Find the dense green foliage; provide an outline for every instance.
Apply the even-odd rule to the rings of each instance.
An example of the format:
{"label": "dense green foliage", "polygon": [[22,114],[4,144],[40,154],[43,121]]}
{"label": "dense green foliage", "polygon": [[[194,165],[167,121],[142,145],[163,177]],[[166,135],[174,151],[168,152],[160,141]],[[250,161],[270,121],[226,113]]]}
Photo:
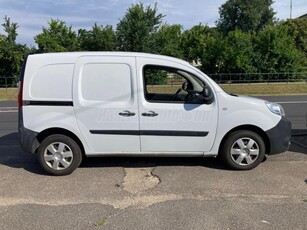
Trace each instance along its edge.
{"label": "dense green foliage", "polygon": [[182,36],[182,42],[181,47],[183,51],[184,55],[184,56],[188,61],[193,62],[198,62],[201,60],[206,49],[208,47],[210,38],[212,38],[213,34],[212,30],[207,26],[205,26],[200,24],[193,27],[189,30],[184,31],[183,35]]}
{"label": "dense green foliage", "polygon": [[245,32],[258,31],[262,30],[265,26],[273,24],[274,16],[274,12],[272,6],[273,0],[252,0],[254,1],[246,0],[229,0],[219,8],[220,17],[217,23],[219,30],[227,34],[229,32],[237,29]]}
{"label": "dense green foliage", "polygon": [[[205,73],[262,73],[293,72],[306,71],[307,61],[307,19],[295,19],[279,22],[274,18],[274,13],[271,6],[273,0],[257,0],[253,1],[243,0],[229,0],[220,7],[220,17],[215,28],[200,24],[186,30],[180,25],[171,25],[162,22],[164,16],[158,12],[157,5],[145,7],[142,3],[133,5],[128,9],[122,19],[120,19],[115,29],[109,25],[103,26],[95,23],[90,30],[80,29],[76,31],[64,21],[51,19],[47,27],[43,27],[41,33],[36,35],[34,39],[37,44],[37,48],[29,48],[25,45],[16,43],[18,24],[11,22],[9,18],[5,16],[2,26],[5,34],[0,34],[0,76],[18,76],[22,61],[29,52],[33,53],[75,51],[125,51],[146,52],[174,56],[197,64]],[[286,77],[280,74],[279,78]]]}
{"label": "dense green foliage", "polygon": [[91,30],[88,31],[80,28],[78,37],[80,48],[80,50],[89,51],[110,51],[115,50],[116,44],[116,38],[115,33],[112,27],[108,25],[104,27],[100,26],[95,23]]}
{"label": "dense green foliage", "polygon": [[180,25],[171,25],[165,24],[161,26],[161,27],[153,37],[154,42],[152,47],[148,47],[151,53],[161,54],[164,55],[173,56],[179,58],[183,58],[183,55],[182,50],[180,46],[181,44],[182,26]]}
{"label": "dense green foliage", "polygon": [[286,25],[288,28],[288,33],[294,40],[296,47],[303,53],[307,56],[307,18],[300,18],[296,19],[292,19],[288,20],[283,24]]}
{"label": "dense green foliage", "polygon": [[78,49],[77,34],[73,31],[71,26],[67,26],[65,22],[57,19],[58,20],[51,19],[48,23],[49,27],[47,28],[43,27],[43,32],[35,37],[35,41],[38,45],[38,52],[57,52],[74,51]]}
{"label": "dense green foliage", "polygon": [[12,23],[6,15],[4,18],[4,23],[2,24],[3,28],[6,33],[5,35],[0,34],[0,76],[9,77],[6,82],[0,81],[0,86],[6,85],[9,86],[15,86],[17,79],[11,79],[11,77],[18,75],[23,61],[25,57],[30,51],[30,50],[26,45],[16,44],[17,30],[18,26],[17,23]]}
{"label": "dense green foliage", "polygon": [[163,15],[157,13],[158,9],[156,4],[153,9],[149,6],[145,7],[141,2],[140,4],[132,5],[127,11],[124,17],[120,21],[117,25],[117,32],[116,30],[118,45],[118,49],[124,51],[147,52],[151,51],[149,47],[154,46],[154,41],[153,37],[159,28],[162,22]]}
{"label": "dense green foliage", "polygon": [[255,65],[260,73],[261,72],[277,73],[278,72],[288,72],[301,71],[304,66],[303,63],[304,56],[302,54],[295,46],[294,39],[288,35],[288,27],[279,25],[281,26],[269,26],[262,31],[258,33],[254,40],[256,55],[257,56]]}

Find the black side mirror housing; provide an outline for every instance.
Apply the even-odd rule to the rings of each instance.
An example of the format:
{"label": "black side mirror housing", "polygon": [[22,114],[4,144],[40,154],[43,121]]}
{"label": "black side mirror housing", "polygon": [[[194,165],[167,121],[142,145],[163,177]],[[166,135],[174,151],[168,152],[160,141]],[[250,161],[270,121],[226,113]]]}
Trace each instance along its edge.
{"label": "black side mirror housing", "polygon": [[203,96],[205,101],[206,101],[206,104],[211,104],[214,100],[214,96],[211,88],[207,86],[205,86],[202,93]]}

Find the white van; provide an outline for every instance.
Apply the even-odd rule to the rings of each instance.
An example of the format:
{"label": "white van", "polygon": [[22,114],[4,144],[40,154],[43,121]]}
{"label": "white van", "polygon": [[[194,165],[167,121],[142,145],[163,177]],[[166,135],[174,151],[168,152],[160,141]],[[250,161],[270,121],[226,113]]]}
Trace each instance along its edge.
{"label": "white van", "polygon": [[19,134],[20,144],[23,150],[36,154],[43,169],[52,175],[66,175],[72,173],[80,164],[83,156],[173,156],[196,157],[219,156],[230,168],[242,170],[254,168],[263,161],[265,155],[283,152],[288,149],[291,133],[291,124],[285,117],[284,111],[280,105],[253,98],[227,94],[210,78],[187,62],[166,56],[138,53],[102,52],[82,52],[78,53],[57,53],[29,55],[24,63],[19,82]]}

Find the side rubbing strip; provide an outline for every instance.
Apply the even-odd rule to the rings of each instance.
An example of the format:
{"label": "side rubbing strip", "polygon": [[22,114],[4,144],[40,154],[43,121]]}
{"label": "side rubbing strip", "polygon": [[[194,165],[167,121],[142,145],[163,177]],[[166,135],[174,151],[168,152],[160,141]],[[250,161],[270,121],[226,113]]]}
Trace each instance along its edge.
{"label": "side rubbing strip", "polygon": [[200,137],[204,137],[208,135],[208,132],[190,131],[174,131],[154,130],[143,130],[139,131],[135,130],[90,130],[90,133],[93,134],[122,135],[139,135],[158,136],[181,136]]}
{"label": "side rubbing strip", "polygon": [[140,135],[145,135],[162,136],[188,136],[203,137],[208,135],[208,132],[192,131],[173,131],[155,130],[154,131],[148,130],[141,130],[140,133]]}
{"label": "side rubbing strip", "polygon": [[140,135],[140,132],[136,130],[135,131],[133,130],[90,130],[90,133],[93,134],[101,134],[118,135]]}
{"label": "side rubbing strip", "polygon": [[71,101],[23,101],[23,106],[29,106],[27,105],[34,106],[73,106],[73,102]]}

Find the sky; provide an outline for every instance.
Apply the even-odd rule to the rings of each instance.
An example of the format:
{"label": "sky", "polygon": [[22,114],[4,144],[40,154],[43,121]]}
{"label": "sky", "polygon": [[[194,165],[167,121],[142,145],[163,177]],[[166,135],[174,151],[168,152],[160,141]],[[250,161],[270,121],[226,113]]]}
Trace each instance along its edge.
{"label": "sky", "polygon": [[[34,36],[42,32],[42,26],[47,27],[49,19],[59,19],[64,21],[76,31],[80,28],[89,29],[96,23],[99,25],[113,25],[116,29],[116,25],[123,16],[128,8],[133,4],[138,4],[140,0],[59,0],[0,0],[0,20],[2,25],[5,14],[11,18],[11,22],[16,22],[19,24],[17,42],[31,46],[35,46]],[[200,23],[210,26],[214,26],[219,16],[218,9],[226,0],[157,0],[141,0],[146,5],[151,4],[153,7],[156,1],[158,5],[158,12],[166,15],[163,21],[172,24],[179,24],[183,25],[184,29],[188,29]],[[276,13],[276,17],[280,19],[285,19],[289,18],[290,12],[290,0],[276,0],[272,7]],[[293,3],[292,18],[295,18],[307,13],[307,0],[292,0]],[[0,33],[4,33],[1,26]]]}

